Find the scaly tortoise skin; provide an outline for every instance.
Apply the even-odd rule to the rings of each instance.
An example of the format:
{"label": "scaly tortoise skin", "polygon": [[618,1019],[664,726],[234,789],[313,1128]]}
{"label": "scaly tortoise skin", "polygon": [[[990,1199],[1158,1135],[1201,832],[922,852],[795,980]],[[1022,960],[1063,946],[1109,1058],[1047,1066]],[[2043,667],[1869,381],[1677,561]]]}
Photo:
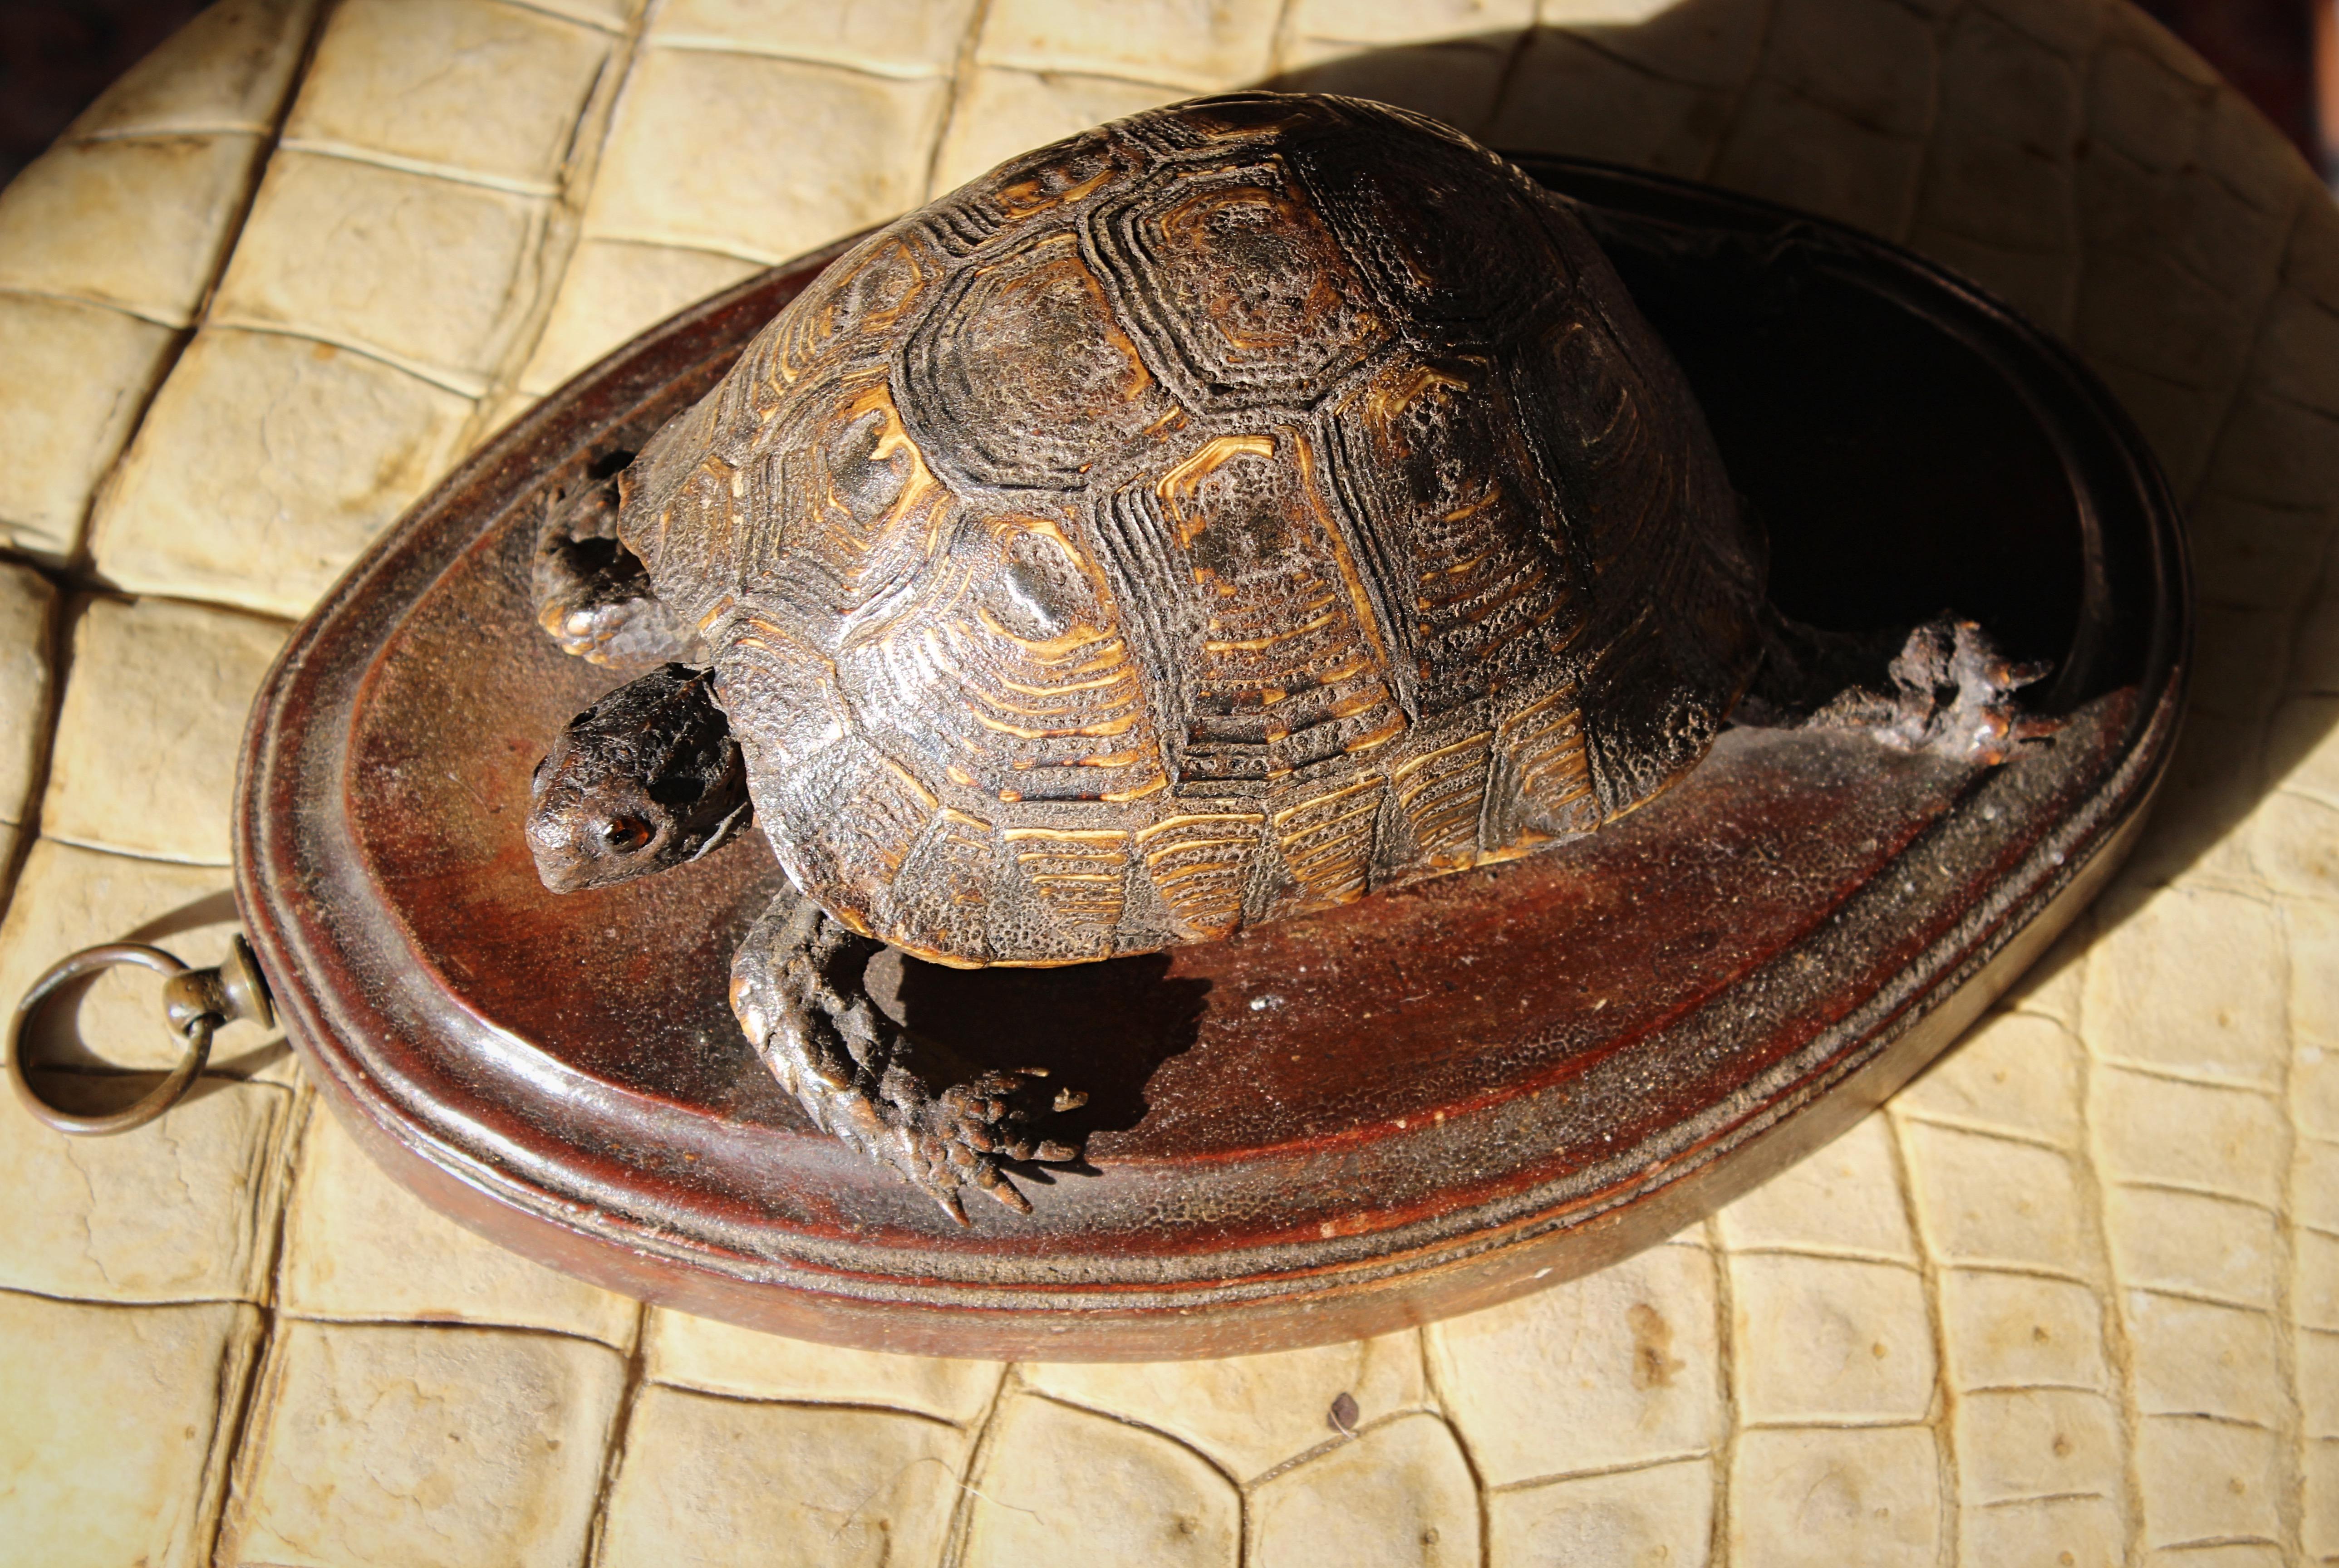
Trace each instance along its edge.
{"label": "scaly tortoise skin", "polygon": [[[725,841],[753,810],[791,882],[735,959],[732,1004],[765,1060],[821,1125],[898,1167],[959,1218],[962,1181],[1023,1208],[1000,1162],[1074,1155],[1039,1136],[1033,1073],[975,1073],[903,1034],[861,991],[860,970],[881,942],[942,964],[1062,964],[1154,951],[1561,843],[1641,805],[1700,759],[1768,651],[1761,558],[1686,384],[1581,222],[1510,164],[1429,120],[1362,101],[1248,93],[1149,112],[1022,157],[870,237],[774,320],[713,393],[660,431],[623,475],[554,508],[538,547],[539,618],[569,651],[607,663],[673,660],[578,717],[539,771],[528,833],[548,886],[590,887],[695,857]],[[1935,678],[1954,652],[1981,668],[1961,721],[2008,733],[1994,699],[2025,675],[1935,629]]]}

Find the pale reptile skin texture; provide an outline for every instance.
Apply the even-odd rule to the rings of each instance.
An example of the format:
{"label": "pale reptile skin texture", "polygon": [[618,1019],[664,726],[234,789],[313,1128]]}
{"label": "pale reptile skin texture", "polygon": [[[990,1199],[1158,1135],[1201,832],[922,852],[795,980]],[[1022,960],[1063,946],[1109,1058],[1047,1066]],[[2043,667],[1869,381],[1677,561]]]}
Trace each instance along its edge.
{"label": "pale reptile skin texture", "polygon": [[[913,207],[1016,152],[1136,109],[1307,68],[1311,86],[1392,96],[1496,145],[1614,157],[1801,205],[1900,241],[1983,281],[2079,350],[2143,426],[2189,510],[2206,610],[2186,745],[2138,857],[2071,940],[1960,1048],[1854,1133],[1664,1248],[1518,1305],[1364,1345],[1215,1363],[1113,1367],[906,1361],[756,1337],[594,1292],[472,1240],[385,1185],[281,1060],[226,1038],[217,1088],[145,1136],[70,1145],[0,1109],[0,1543],[38,1563],[644,1563],[783,1560],[911,1563],[2159,1563],[2179,1568],[2331,1562],[2339,1551],[2339,599],[2329,572],[2339,488],[2339,218],[2309,173],[2236,97],[2137,15],[2095,0],[1732,0],[1671,10],[1509,3],[1061,6],[1023,0],[863,5],[344,3],[323,23],[298,5],[215,12],[0,197],[0,519],[21,551],[146,597],[66,601],[20,565],[0,577],[0,816],[24,842],[0,945],[0,1000],[64,949],[158,922],[191,960],[219,956],[231,766],[245,706],[277,640],[354,550],[509,413],[653,320],[753,269]],[[83,1021],[125,1062],[166,1055],[129,982],[93,996]]]}

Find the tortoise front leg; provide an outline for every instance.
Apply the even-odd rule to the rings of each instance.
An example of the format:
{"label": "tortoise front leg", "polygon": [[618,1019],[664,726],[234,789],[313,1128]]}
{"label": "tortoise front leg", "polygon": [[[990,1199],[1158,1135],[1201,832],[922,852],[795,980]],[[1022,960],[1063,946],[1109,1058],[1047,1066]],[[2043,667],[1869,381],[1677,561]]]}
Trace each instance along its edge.
{"label": "tortoise front leg", "polygon": [[958,1188],[970,1183],[1011,1208],[1028,1213],[1031,1207],[1001,1169],[1005,1160],[1067,1161],[1079,1157],[1076,1146],[1041,1138],[1031,1128],[1037,1115],[1078,1109],[1086,1095],[1061,1090],[1038,1105],[1043,1070],[979,1070],[943,1048],[911,1037],[879,1009],[866,992],[863,971],[883,944],[852,932],[808,898],[784,890],[752,927],[734,957],[730,998],[734,1012],[764,1061],[822,1129],[903,1174],[962,1225],[968,1223]]}
{"label": "tortoise front leg", "polygon": [[597,664],[705,663],[696,635],[678,626],[656,595],[644,563],[621,543],[617,526],[622,497],[622,472],[597,472],[599,468],[620,467],[631,454],[618,453],[600,465],[581,489],[553,496],[539,524],[532,566],[532,590],[538,625],[567,652]]}

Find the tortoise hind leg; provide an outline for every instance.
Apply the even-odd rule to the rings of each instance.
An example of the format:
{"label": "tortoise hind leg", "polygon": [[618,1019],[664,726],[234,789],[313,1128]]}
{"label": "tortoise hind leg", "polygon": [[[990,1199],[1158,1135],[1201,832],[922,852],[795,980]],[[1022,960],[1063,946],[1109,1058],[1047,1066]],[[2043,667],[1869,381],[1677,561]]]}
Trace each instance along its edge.
{"label": "tortoise hind leg", "polygon": [[656,594],[643,562],[621,543],[617,525],[622,496],[621,469],[632,454],[617,453],[597,465],[581,489],[552,497],[538,528],[532,564],[532,593],[538,624],[566,652],[598,664],[705,663],[697,637],[677,625]]}
{"label": "tortoise hind leg", "polygon": [[915,1040],[878,1009],[865,991],[863,970],[883,944],[852,932],[811,900],[785,889],[775,899],[745,937],[733,961],[732,1009],[763,1060],[820,1128],[907,1177],[960,1224],[967,1223],[958,1188],[972,1184],[1010,1208],[1029,1213],[1031,1206],[1001,1168],[1008,1160],[1066,1161],[1079,1158],[1077,1147],[1040,1138],[1031,1127],[1036,1115],[1078,1109],[1086,1096],[1064,1090],[1033,1106],[1042,1070],[980,1070],[931,1042]]}
{"label": "tortoise hind leg", "polygon": [[2028,712],[2014,694],[2047,676],[2052,666],[2010,660],[1980,625],[1947,612],[1904,632],[1850,634],[1830,632],[1798,623],[1766,605],[1762,612],[1763,663],[1732,720],[1759,727],[1857,729],[1900,751],[1932,751],[1988,766],[2008,761],[2019,742],[2053,733],[2062,722]]}

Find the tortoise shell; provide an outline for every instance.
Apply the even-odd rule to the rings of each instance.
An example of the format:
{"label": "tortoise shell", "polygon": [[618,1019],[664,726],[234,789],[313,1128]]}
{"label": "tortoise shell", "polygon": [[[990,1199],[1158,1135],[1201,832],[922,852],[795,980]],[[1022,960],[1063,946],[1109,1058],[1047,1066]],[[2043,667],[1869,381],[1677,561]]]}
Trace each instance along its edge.
{"label": "tortoise shell", "polygon": [[866,239],[775,318],[713,393],[656,436],[628,472],[618,528],[678,623],[698,626],[748,768],[756,817],[795,886],[861,932],[944,963],[1061,963],[1160,949],[1564,842],[1639,805],[1700,759],[1754,666],[1761,570],[1708,431],[1678,372],[1580,222],[1508,163],[1434,122],[1357,100],[1255,94],[1195,101],[1130,118],[1021,157]]}

